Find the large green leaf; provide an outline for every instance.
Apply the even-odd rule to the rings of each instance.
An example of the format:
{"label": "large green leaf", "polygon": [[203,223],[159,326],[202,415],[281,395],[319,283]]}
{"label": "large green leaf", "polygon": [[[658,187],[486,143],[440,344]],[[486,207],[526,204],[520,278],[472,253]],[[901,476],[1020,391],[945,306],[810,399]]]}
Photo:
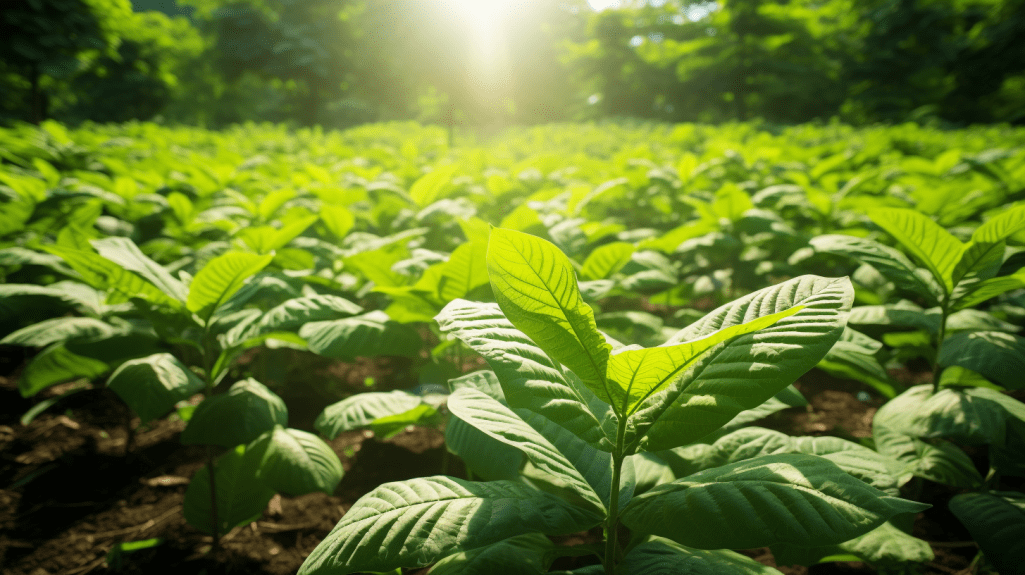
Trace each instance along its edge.
{"label": "large green leaf", "polygon": [[601,499],[580,473],[564,455],[542,435],[507,407],[484,393],[473,388],[462,388],[457,390],[449,397],[448,406],[454,415],[496,440],[519,449],[532,464],[548,474],[567,484],[582,498],[593,506],[596,513],[604,512],[604,505]]}
{"label": "large green leaf", "polygon": [[369,392],[357,394],[326,407],[316,420],[314,428],[332,440],[344,431],[369,427],[372,422],[380,418],[403,413],[423,404],[423,397],[405,390],[395,390],[388,392]]}
{"label": "large green leaf", "polygon": [[915,210],[896,208],[871,209],[869,216],[873,222],[893,236],[900,244],[930,270],[938,282],[945,287],[948,294],[953,291],[953,275],[955,267],[960,260],[966,246],[927,216]]}
{"label": "large green leaf", "polygon": [[26,327],[9,334],[0,341],[1,345],[18,345],[32,347],[42,347],[72,339],[110,336],[119,331],[114,326],[94,318],[78,317],[62,317],[43,321]]}
{"label": "large green leaf", "polygon": [[488,250],[488,270],[496,300],[508,319],[552,358],[572,370],[591,391],[609,404],[613,404],[613,397],[605,380],[611,347],[597,329],[592,309],[581,298],[572,264],[567,257],[549,242],[524,233],[497,228],[491,232]]}
{"label": "large green leaf", "polygon": [[114,304],[126,302],[134,298],[139,298],[154,304],[174,308],[180,307],[181,302],[146,280],[111,261],[92,252],[55,245],[44,247],[47,251],[61,257],[91,286],[98,289],[107,290],[107,303]]}
{"label": "large green leaf", "polygon": [[[217,532],[221,537],[232,529],[259,519],[275,491],[257,478],[259,459],[254,457],[246,457],[246,446],[240,445],[219,458],[215,465],[216,506],[218,525]],[[208,467],[204,466],[193,477],[186,491],[182,512],[187,522],[204,533],[211,534],[213,523],[211,510],[210,477]]]}
{"label": "large green leaf", "polygon": [[816,251],[851,257],[861,262],[872,266],[906,293],[927,297],[930,304],[936,305],[942,295],[942,289],[930,278],[917,273],[918,267],[900,251],[869,239],[842,235],[826,235],[813,238],[809,243]]}
{"label": "large green leaf", "polygon": [[979,545],[986,558],[991,562],[998,572],[1004,575],[1011,575],[1022,572],[1022,559],[1025,555],[1025,494],[1014,492],[993,492],[989,493],[970,493],[958,495],[951,499],[949,506],[951,510],[965,526]]}
{"label": "large green leaf", "polygon": [[297,429],[286,429],[277,424],[273,430],[266,432],[248,446],[246,457],[255,457],[258,461],[257,477],[275,491],[291,496],[296,496],[319,491],[330,494],[335,490],[344,475],[342,464],[334,451],[317,436]]}
{"label": "large green leaf", "polygon": [[488,283],[487,257],[487,244],[479,241],[465,243],[456,248],[445,263],[439,264],[440,274],[434,290],[441,301],[446,302],[466,296],[473,290]]}
{"label": "large green leaf", "polygon": [[779,571],[733,551],[727,550],[705,550],[686,547],[668,539],[653,537],[648,541],[637,546],[628,553],[618,568],[623,573],[641,575],[780,575]]}
{"label": "large green leaf", "polygon": [[973,232],[971,241],[981,243],[994,243],[1001,242],[1006,239],[1025,229],[1025,206],[1020,205],[1003,211],[996,216],[986,221]]}
{"label": "large green leaf", "polygon": [[903,467],[901,463],[858,444],[835,437],[792,437],[776,431],[755,427],[748,427],[733,432],[715,441],[712,445],[713,451],[702,455],[700,465],[693,470],[702,470],[747,460],[762,456],[783,453],[795,453],[821,456],[839,466],[842,470],[876,488],[889,494],[898,495],[898,477]]}
{"label": "large green leaf", "polygon": [[705,337],[719,330],[752,321],[760,317],[803,306],[801,310],[767,328],[717,345],[692,364],[665,392],[653,395],[638,406],[627,433],[627,442],[649,451],[668,449],[695,441],[721,427],[742,411],[756,407],[789,385],[821,360],[842,334],[853,298],[853,289],[847,278],[830,279],[813,276],[804,276],[758,291],[717,309],[678,333],[666,345]]}
{"label": "large green leaf", "polygon": [[564,427],[598,449],[611,452],[615,442],[617,419],[610,405],[600,399],[571,374],[563,371],[531,340],[510,322],[497,305],[456,300],[449,304],[437,315],[436,319],[442,331],[453,335],[487,360],[500,381],[506,400],[511,407],[529,409]]}
{"label": "large green leaf", "polygon": [[452,478],[437,476],[381,485],[356,502],[338,524],[312,552],[299,570],[299,575],[343,575],[356,572],[394,570],[399,567],[423,567],[451,554],[481,547],[519,535],[538,532],[551,535],[574,533],[597,525],[602,519],[591,512],[568,505],[556,497],[522,484],[508,481],[474,483]]}
{"label": "large green leaf", "polygon": [[1010,389],[1022,389],[1025,385],[1025,339],[1012,334],[990,331],[957,333],[945,339],[938,361],[944,367],[955,365],[977,372],[992,381]]}
{"label": "large green leaf", "polygon": [[917,512],[926,509],[926,505],[891,497],[844,472],[832,462],[818,456],[778,453],[704,471],[656,488],[636,497],[623,511],[623,523],[635,531],[663,536],[688,546],[702,549],[747,548],[784,543],[812,546],[840,543],[868,532],[897,514]]}
{"label": "large green leaf", "polygon": [[437,167],[432,170],[413,183],[409,190],[409,195],[419,206],[423,207],[433,203],[441,197],[450,185],[454,176],[458,170],[458,165],[450,165]]}
{"label": "large green leaf", "polygon": [[256,315],[251,322],[240,325],[228,332],[227,337],[228,342],[237,343],[261,334],[278,331],[297,331],[307,323],[337,319],[358,314],[363,311],[361,307],[342,297],[330,295],[317,294],[303,297],[290,299],[261,314]]}
{"label": "large green leaf", "polygon": [[319,212],[322,221],[328,229],[338,240],[342,240],[355,225],[355,216],[350,210],[343,206],[333,205],[322,205]]}
{"label": "large green leaf", "polygon": [[360,356],[395,356],[414,357],[418,355],[423,346],[422,339],[414,327],[392,321],[387,314],[381,311],[375,311],[340,320],[307,323],[299,330],[299,335],[306,340],[310,350],[321,355],[345,361],[351,361]]}
{"label": "large green leaf", "polygon": [[581,269],[581,278],[587,280],[596,280],[608,278],[621,269],[629,262],[635,250],[634,245],[626,242],[615,242],[598,247],[592,251],[585,260]]}
{"label": "large green leaf", "polygon": [[36,355],[25,368],[18,382],[19,391],[23,397],[31,397],[48,387],[78,378],[93,379],[109,371],[111,367],[106,362],[76,354],[70,351],[62,344],[54,344]]}
{"label": "large green leaf", "polygon": [[929,442],[897,432],[882,424],[873,423],[873,438],[880,453],[903,463],[904,467],[899,482],[904,483],[913,476],[919,477],[942,484],[960,488],[970,489],[979,487],[983,483],[983,479],[970,458],[958,446],[943,440],[933,440]]}
{"label": "large green leaf", "polygon": [[523,453],[518,449],[508,444],[495,439],[455,416],[451,416],[448,420],[445,429],[445,442],[449,451],[460,457],[474,474],[487,481],[517,479],[524,459]]}
{"label": "large green leaf", "polygon": [[991,391],[978,388],[955,389],[945,388],[933,394],[931,385],[920,385],[912,388],[885,404],[876,414],[873,421],[873,428],[885,427],[892,431],[912,437],[925,438],[949,438],[969,444],[990,444],[1001,440],[1008,411],[999,403],[983,395]]}
{"label": "large green leaf", "polygon": [[187,295],[187,288],[182,282],[175,278],[162,266],[145,255],[134,242],[127,238],[117,237],[109,237],[91,241],[92,246],[96,249],[101,256],[117,264],[126,269],[137,273],[166,294],[181,302],[185,302]]}
{"label": "large green leaf", "polygon": [[196,275],[191,283],[186,303],[187,309],[207,321],[215,310],[241,288],[246,279],[260,271],[273,259],[272,255],[260,255],[242,252],[230,252],[215,258],[206,264]]}
{"label": "large green leaf", "polygon": [[513,537],[495,544],[448,556],[438,562],[427,572],[431,575],[542,575],[546,572],[554,557],[554,545],[546,536],[536,533],[529,533],[524,535]]}
{"label": "large green leaf", "polygon": [[203,381],[189,370],[187,366],[167,352],[125,362],[108,378],[107,385],[140,417],[142,424],[161,417],[173,409],[176,403],[202,391],[205,385]]}
{"label": "large green leaf", "polygon": [[1025,270],[1020,270],[1013,274],[987,279],[973,285],[955,299],[951,307],[954,310],[973,307],[985,301],[1010,291],[1025,288]]}
{"label": "large green leaf", "polygon": [[625,349],[613,355],[608,362],[607,382],[612,395],[613,407],[618,407],[619,414],[631,414],[641,402],[649,397],[664,390],[702,353],[715,346],[740,336],[752,333],[770,326],[799,312],[804,307],[796,306],[781,312],[759,317],[751,321],[727,327],[694,341],[643,349]]}
{"label": "large green leaf", "polygon": [[794,545],[782,544],[772,546],[773,555],[778,565],[813,565],[832,556],[852,555],[874,566],[899,566],[910,563],[925,563],[933,560],[935,556],[929,544],[900,530],[890,522],[887,522],[865,534],[840,544],[820,547],[802,547]]}
{"label": "large green leaf", "polygon": [[277,425],[287,425],[287,408],[282,400],[265,386],[254,379],[250,378],[236,383],[225,393],[208,397],[198,405],[181,436],[181,443],[186,444],[218,445],[225,447],[233,447],[240,444],[248,444],[264,433],[273,429]]}

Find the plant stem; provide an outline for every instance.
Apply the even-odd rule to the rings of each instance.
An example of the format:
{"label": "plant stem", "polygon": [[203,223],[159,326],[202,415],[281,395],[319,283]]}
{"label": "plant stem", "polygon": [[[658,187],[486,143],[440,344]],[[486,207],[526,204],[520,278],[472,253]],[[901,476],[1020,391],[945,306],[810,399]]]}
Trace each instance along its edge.
{"label": "plant stem", "polygon": [[606,541],[603,563],[606,575],[616,575],[617,571],[618,540],[619,506],[619,499],[622,468],[625,457],[624,448],[627,417],[624,413],[618,424],[616,449],[613,455],[613,470],[609,510],[604,531]]}
{"label": "plant stem", "polygon": [[946,331],[946,325],[948,314],[949,296],[946,296],[941,306],[941,321],[939,327],[939,331],[936,346],[936,355],[933,367],[933,395],[939,391],[940,383],[940,379],[943,369],[941,368],[940,359]]}

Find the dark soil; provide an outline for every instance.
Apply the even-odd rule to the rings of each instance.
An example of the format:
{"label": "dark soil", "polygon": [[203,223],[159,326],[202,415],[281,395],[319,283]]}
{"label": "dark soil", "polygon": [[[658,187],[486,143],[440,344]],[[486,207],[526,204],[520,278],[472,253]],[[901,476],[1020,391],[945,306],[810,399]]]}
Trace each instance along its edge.
{"label": "dark soil", "polygon": [[[136,430],[132,450],[126,455],[128,411],[115,395],[104,389],[86,390],[66,399],[24,427],[18,419],[36,400],[23,400],[17,392],[18,367],[24,359],[6,357],[0,363],[9,377],[0,377],[0,487],[0,573],[7,575],[82,575],[88,573],[161,574],[294,574],[305,558],[358,498],[384,482],[440,474],[465,477],[462,462],[445,454],[443,434],[435,429],[412,428],[384,442],[365,432],[347,432],[331,442],[347,473],[333,495],[315,494],[295,498],[275,497],[260,520],[227,533],[219,550],[211,551],[212,539],[185,523],[181,510],[188,479],[203,465],[205,450],[179,444],[182,421],[163,420]],[[370,377],[376,390],[417,386],[412,364],[405,360],[368,360],[348,365],[307,355],[272,358],[296,366],[292,371],[262,374],[288,403],[291,426],[311,430],[315,416],[326,404],[364,389]],[[786,410],[757,424],[795,434],[836,435],[852,439],[870,437],[871,418],[883,400],[871,394],[866,402],[862,386],[813,371],[797,383],[811,406]],[[953,493],[935,484],[916,485],[920,499],[935,505],[916,519],[914,534],[935,543],[937,558],[919,573],[947,574],[966,569],[977,551],[970,537],[946,509],[946,501]],[[868,574],[876,571],[860,563],[832,563],[811,567],[779,567],[787,575]],[[161,545],[125,555],[118,570],[107,564],[107,553],[119,543],[160,537]],[[598,541],[600,530],[556,539],[566,545]],[[775,565],[768,548],[744,552],[767,565]],[[572,568],[587,564],[588,558],[563,558],[557,567]],[[49,397],[63,390],[54,387],[40,396]],[[255,372],[262,358],[249,356]],[[423,575],[426,570],[408,572]]]}

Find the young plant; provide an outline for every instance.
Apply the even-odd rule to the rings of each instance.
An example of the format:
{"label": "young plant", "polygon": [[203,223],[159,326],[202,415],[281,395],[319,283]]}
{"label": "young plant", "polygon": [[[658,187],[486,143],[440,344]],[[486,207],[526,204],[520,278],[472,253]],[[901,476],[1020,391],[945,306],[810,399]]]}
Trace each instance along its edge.
{"label": "young plant", "polygon": [[[657,348],[631,346],[615,349],[597,329],[591,310],[582,300],[570,261],[549,242],[518,232],[495,228],[490,235],[487,260],[490,280],[498,305],[455,300],[436,317],[443,331],[453,334],[489,361],[495,376],[465,377],[447,403],[453,414],[492,439],[519,450],[532,467],[531,480],[523,476],[479,483],[439,476],[382,485],[359,500],[303,564],[301,575],[340,574],[424,566],[443,559],[445,572],[486,573],[481,553],[527,572],[544,572],[557,554],[596,554],[606,574],[636,572],[659,561],[679,568],[695,560],[715,573],[757,573],[759,565],[726,549],[782,544],[818,546],[840,543],[873,530],[894,515],[921,511],[925,506],[893,497],[850,475],[828,459],[803,453],[771,454],[707,469],[636,494],[635,470],[643,453],[683,446],[716,431],[743,410],[753,408],[780,392],[819,360],[840,336],[853,296],[849,280],[805,276],[760,291],[717,309]],[[553,548],[543,535],[567,534],[603,526],[604,542],[575,548]]]}

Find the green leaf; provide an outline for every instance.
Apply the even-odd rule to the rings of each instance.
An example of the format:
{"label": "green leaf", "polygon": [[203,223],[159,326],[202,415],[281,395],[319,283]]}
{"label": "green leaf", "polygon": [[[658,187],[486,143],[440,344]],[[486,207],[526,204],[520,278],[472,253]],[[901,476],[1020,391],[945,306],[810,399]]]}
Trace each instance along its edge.
{"label": "green leaf", "polygon": [[417,204],[422,207],[429,205],[439,199],[449,186],[458,169],[458,165],[448,165],[435,168],[419,179],[410,187],[409,195],[413,200]]}
{"label": "green leaf", "polygon": [[666,389],[679,374],[704,352],[719,344],[740,336],[752,333],[770,326],[801,311],[802,305],[777,313],[759,317],[749,322],[724,328],[700,339],[683,343],[644,349],[626,349],[614,354],[608,362],[607,379],[612,396],[614,408],[619,406],[619,414],[630,414],[647,398]]}
{"label": "green leaf", "polygon": [[935,556],[929,544],[900,530],[889,521],[865,534],[837,545],[818,547],[801,547],[793,545],[781,544],[772,546],[773,555],[778,565],[813,565],[829,557],[848,554],[877,567],[890,565],[897,566],[910,563],[925,563],[933,560]]}
{"label": "green leaf", "polygon": [[592,505],[597,516],[604,512],[604,505],[601,499],[576,468],[543,436],[519,417],[509,408],[482,392],[471,388],[462,388],[457,390],[449,397],[448,407],[454,415],[496,440],[519,449],[534,466],[569,485],[579,496]]}
{"label": "green leaf", "polygon": [[553,558],[555,545],[545,536],[537,533],[530,533],[507,539],[495,544],[448,556],[438,562],[427,572],[431,575],[541,575],[547,572]]}
{"label": "green leaf", "polygon": [[685,547],[671,540],[658,537],[653,537],[648,541],[636,546],[625,557],[619,568],[622,573],[645,575],[779,575],[779,571],[733,551],[727,550],[704,550]]}
{"label": "green leaf", "polygon": [[1003,211],[999,214],[985,222],[974,231],[971,238],[973,242],[988,243],[1001,242],[1025,229],[1025,206],[1020,205]]}
{"label": "green leaf", "polygon": [[966,246],[927,216],[912,209],[885,208],[871,210],[868,215],[872,221],[889,233],[909,252],[931,271],[936,280],[945,287],[948,294],[953,291],[953,275],[955,267],[960,260]]}
{"label": "green leaf", "polygon": [[816,366],[834,377],[855,380],[870,386],[887,398],[894,398],[897,394],[897,390],[888,373],[875,357],[874,352],[866,353],[866,349],[858,345],[849,342],[839,341]]}
{"label": "green leaf", "polygon": [[257,458],[257,478],[276,491],[291,496],[297,496],[320,491],[330,495],[338,485],[344,474],[341,462],[335,452],[317,436],[297,429],[286,429],[279,425],[257,438],[247,449],[246,456]]}
{"label": "green leaf", "polygon": [[332,320],[361,313],[364,309],[344,298],[331,295],[316,294],[309,296],[290,299],[272,308],[259,316],[253,323],[241,324],[229,331],[226,338],[230,345],[261,334],[278,331],[298,331],[304,324],[320,321]]}
{"label": "green leaf", "polygon": [[[217,533],[222,537],[235,527],[249,523],[259,518],[274,494],[274,490],[257,478],[259,459],[245,456],[247,450],[243,444],[219,457],[215,465],[216,502],[218,523]],[[203,466],[193,477],[186,491],[183,507],[184,517],[189,524],[207,534],[212,534],[213,521],[211,512],[210,475],[209,467]]]}
{"label": "green leaf", "polygon": [[217,308],[224,303],[237,291],[241,288],[245,280],[262,270],[273,259],[272,255],[259,255],[241,252],[229,252],[211,260],[196,275],[191,283],[186,303],[187,309],[205,320],[209,319]]}
{"label": "green leaf", "polygon": [[379,418],[372,421],[370,427],[375,435],[383,439],[388,439],[400,433],[408,427],[416,425],[423,426],[436,425],[440,419],[438,411],[430,405],[420,404],[404,412]]}
{"label": "green leaf", "polygon": [[496,300],[508,319],[552,358],[572,370],[590,390],[605,402],[612,404],[614,400],[605,378],[611,348],[597,328],[591,308],[583,301],[578,288],[573,268],[568,258],[549,242],[520,232],[497,228],[492,231],[488,249],[488,270]]}
{"label": "green leaf", "polygon": [[712,445],[713,451],[702,455],[700,464],[695,471],[743,461],[766,455],[785,453],[796,453],[821,456],[833,462],[845,472],[886,493],[897,495],[898,476],[902,470],[902,464],[861,445],[835,437],[792,437],[776,431],[755,427],[748,427],[733,432],[715,441]]}
{"label": "green leaf", "polygon": [[693,442],[721,427],[742,411],[756,407],[791,384],[801,375],[820,361],[843,333],[853,297],[853,288],[847,278],[830,279],[813,276],[803,276],[751,294],[715,310],[672,337],[666,345],[705,337],[719,330],[752,321],[760,317],[803,306],[801,310],[756,333],[745,335],[717,345],[699,358],[665,392],[651,396],[637,408],[627,432],[627,444],[635,443],[645,451],[658,451]]}
{"label": "green leaf", "polygon": [[342,575],[356,572],[393,570],[399,567],[423,567],[451,554],[478,548],[519,535],[538,532],[550,535],[568,534],[591,528],[600,522],[600,517],[565,503],[556,497],[519,483],[504,481],[477,483],[439,476],[381,485],[356,502],[337,525],[309,556],[299,570],[299,575]]}
{"label": "green leaf", "polygon": [[958,390],[947,388],[933,394],[931,385],[921,385],[912,388],[885,404],[876,414],[873,421],[873,428],[880,426],[911,437],[928,438],[946,437],[970,444],[987,444],[999,441],[1003,435],[1007,412],[1000,404],[984,397],[980,397],[976,388]]}
{"label": "green leaf", "polygon": [[812,546],[840,543],[863,534],[877,527],[894,515],[921,511],[929,506],[888,496],[851,476],[826,459],[809,455],[779,454],[766,456],[704,471],[659,487],[637,497],[623,510],[623,523],[635,531],[667,537],[684,545],[701,549],[748,548],[784,543]]}
{"label": "green leaf", "polygon": [[1010,389],[1020,389],[1025,387],[1025,339],[1011,334],[991,331],[957,333],[945,339],[938,361],[941,366],[947,367],[956,365],[979,373],[988,379]]}
{"label": "green leaf", "polygon": [[136,297],[154,304],[179,309],[181,302],[163,291],[151,283],[111,261],[94,253],[86,251],[54,245],[45,247],[46,251],[61,257],[90,285],[96,288],[108,291],[107,303],[111,304],[124,303]]}
{"label": "green leaf", "polygon": [[317,354],[345,361],[352,361],[357,357],[366,356],[370,357],[387,355],[392,356],[414,357],[418,355],[423,346],[422,340],[415,328],[392,321],[387,314],[380,310],[340,320],[307,323],[299,330],[299,335],[306,340],[310,350]]}
{"label": "green leaf", "polygon": [[104,337],[112,335],[118,331],[114,326],[93,318],[75,317],[62,317],[43,321],[23,328],[12,333],[0,340],[0,344],[7,345],[18,345],[30,347],[44,347],[56,343],[60,343],[70,339]]}
{"label": "green leaf", "polygon": [[208,397],[198,405],[180,439],[183,444],[219,445],[225,447],[233,447],[240,444],[248,444],[264,433],[273,429],[275,425],[287,425],[287,408],[282,400],[265,386],[254,379],[250,378],[236,383],[225,393]]}
{"label": "green leaf", "polygon": [[162,266],[143,254],[136,244],[128,238],[116,237],[108,237],[90,242],[100,255],[126,269],[137,273],[166,294],[181,302],[186,301],[187,288],[182,282],[175,278]]}
{"label": "green leaf", "polygon": [[395,390],[388,392],[372,392],[360,393],[326,407],[315,422],[315,428],[330,439],[335,439],[341,432],[369,427],[376,419],[403,413],[415,408],[424,402],[421,396],[402,390]]}
{"label": "green leaf", "polygon": [[963,254],[952,272],[952,282],[955,287],[967,277],[980,274],[992,266],[998,266],[1002,262],[1005,251],[1006,245],[1003,241],[991,242],[982,242],[970,241],[966,246]]}
{"label": "green leaf", "polygon": [[586,280],[595,280],[608,278],[624,267],[630,260],[635,250],[633,244],[622,242],[615,242],[598,247],[592,251],[585,260],[581,269],[581,277]]}
{"label": "green leaf", "polygon": [[950,486],[969,489],[976,488],[982,484],[983,479],[968,456],[958,447],[943,440],[934,440],[930,443],[895,431],[883,424],[873,422],[873,438],[880,453],[903,463],[905,467],[900,478],[900,483],[904,483],[914,476]]}
{"label": "green leaf", "polygon": [[107,384],[140,418],[141,422],[145,423],[163,416],[172,410],[176,404],[203,390],[205,383],[190,371],[187,366],[167,352],[125,362],[108,379]]}
{"label": "green leaf", "polygon": [[1013,274],[987,279],[972,286],[963,294],[952,302],[951,310],[955,310],[973,307],[985,301],[1010,291],[1025,288],[1025,270],[1020,270]]}
{"label": "green leaf", "polygon": [[343,240],[355,224],[355,216],[351,211],[343,206],[331,205],[322,205],[319,212],[321,219],[330,232],[339,240]]}
{"label": "green leaf", "polygon": [[455,416],[450,416],[445,428],[445,442],[449,451],[461,458],[474,474],[487,481],[517,479],[524,459],[523,453],[518,449],[508,444],[495,439]]}
{"label": "green leaf", "polygon": [[904,292],[918,296],[928,296],[930,304],[938,304],[942,294],[942,288],[927,277],[915,272],[919,269],[904,254],[893,248],[868,239],[842,235],[826,235],[813,238],[809,243],[816,251],[854,258],[861,262],[872,266]]}
{"label": "green leaf", "polygon": [[949,506],[951,510],[966,527],[985,555],[999,573],[1008,574],[1018,573],[1021,569],[1021,560],[1025,555],[1025,494],[1014,492],[993,492],[989,493],[971,493],[958,495],[951,499]]}
{"label": "green leaf", "polygon": [[848,320],[851,325],[877,325],[921,329],[926,330],[934,334],[938,332],[941,319],[937,313],[930,313],[908,302],[903,302],[896,304],[859,306],[852,309]]}
{"label": "green leaf", "polygon": [[25,368],[18,382],[19,391],[23,397],[31,397],[48,387],[78,378],[93,379],[109,371],[110,367],[106,362],[76,354],[70,351],[62,344],[54,344],[36,355]]}
{"label": "green leaf", "polygon": [[618,421],[610,405],[600,399],[574,376],[563,371],[529,338],[513,326],[497,305],[456,300],[446,306],[436,318],[442,332],[450,333],[485,358],[499,379],[507,402],[512,408],[526,408],[539,414],[567,429],[598,449],[610,452],[615,444],[614,440]]}

